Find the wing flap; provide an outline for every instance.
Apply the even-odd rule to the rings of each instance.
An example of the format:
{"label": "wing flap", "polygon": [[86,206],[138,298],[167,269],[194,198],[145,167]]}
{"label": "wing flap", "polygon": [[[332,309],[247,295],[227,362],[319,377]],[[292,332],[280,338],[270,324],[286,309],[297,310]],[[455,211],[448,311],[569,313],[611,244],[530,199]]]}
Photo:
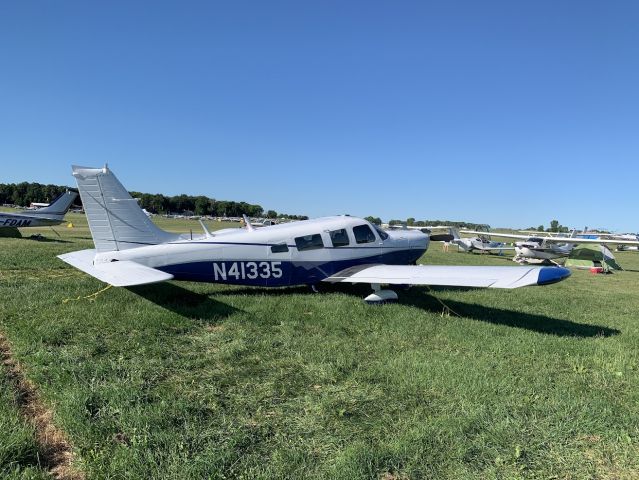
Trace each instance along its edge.
{"label": "wing flap", "polygon": [[139,285],[160,282],[172,279],[173,275],[164,272],[132,261],[119,261],[95,265],[93,263],[97,251],[93,249],[72,252],[57,256],[62,260],[80,270],[104,282],[118,287]]}
{"label": "wing flap", "polygon": [[532,285],[543,285],[558,282],[570,276],[570,270],[562,267],[546,267],[524,266],[519,267],[501,266],[457,266],[411,265],[363,265],[343,270],[323,281],[335,283],[340,282],[380,284],[396,284],[501,288],[515,288]]}

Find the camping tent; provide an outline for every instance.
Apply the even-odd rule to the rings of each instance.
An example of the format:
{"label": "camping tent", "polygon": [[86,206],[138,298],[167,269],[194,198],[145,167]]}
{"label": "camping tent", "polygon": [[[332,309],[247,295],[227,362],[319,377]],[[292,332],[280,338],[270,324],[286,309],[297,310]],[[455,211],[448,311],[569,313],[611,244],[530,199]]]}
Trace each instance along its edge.
{"label": "camping tent", "polygon": [[566,261],[564,266],[582,269],[588,269],[592,267],[603,267],[604,271],[617,270],[623,270],[616,261],[614,256],[606,246],[602,245],[580,245],[573,249]]}

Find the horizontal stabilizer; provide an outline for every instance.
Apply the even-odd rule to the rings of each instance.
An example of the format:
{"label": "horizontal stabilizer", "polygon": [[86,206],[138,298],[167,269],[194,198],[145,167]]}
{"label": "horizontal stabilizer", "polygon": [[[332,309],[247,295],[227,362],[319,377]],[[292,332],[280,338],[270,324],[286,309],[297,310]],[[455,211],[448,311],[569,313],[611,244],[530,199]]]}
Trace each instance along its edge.
{"label": "horizontal stabilizer", "polygon": [[460,266],[410,265],[362,265],[346,269],[324,280],[328,282],[343,282],[356,283],[422,285],[478,287],[497,288],[515,288],[532,285],[543,285],[558,282],[570,276],[570,270],[562,267]]}
{"label": "horizontal stabilizer", "polygon": [[94,265],[93,262],[97,250],[93,249],[72,252],[57,256],[62,260],[80,270],[104,282],[118,287],[139,285],[160,282],[172,279],[173,275],[164,272],[132,261],[118,261]]}

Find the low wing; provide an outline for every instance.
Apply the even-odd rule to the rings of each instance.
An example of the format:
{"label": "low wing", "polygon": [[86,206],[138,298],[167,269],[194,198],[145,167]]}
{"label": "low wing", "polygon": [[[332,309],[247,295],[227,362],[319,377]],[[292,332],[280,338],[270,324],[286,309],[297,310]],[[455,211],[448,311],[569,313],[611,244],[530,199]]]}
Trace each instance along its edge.
{"label": "low wing", "polygon": [[473,249],[474,248],[478,250],[484,250],[488,251],[493,250],[514,250],[515,248],[516,247],[502,246],[483,246],[473,245]]}
{"label": "low wing", "polygon": [[91,249],[73,252],[57,256],[62,260],[80,270],[104,282],[118,287],[125,286],[130,286],[154,283],[172,279],[173,275],[161,271],[132,261],[119,261],[94,265],[92,260],[95,258],[96,250]]}
{"label": "low wing", "polygon": [[[572,237],[543,237],[544,243],[558,243],[581,244],[602,244],[625,245],[639,245],[639,241],[635,240],[625,240],[603,239],[591,239]],[[474,231],[463,230],[461,233],[490,235],[492,237],[507,238],[523,240],[527,240],[532,237],[523,235],[511,234],[478,232]]]}
{"label": "low wing", "polygon": [[379,284],[435,285],[498,288],[515,288],[532,285],[544,285],[558,282],[570,276],[570,270],[562,267],[542,267],[478,266],[393,265],[362,265],[346,269],[324,280],[333,283],[341,282]]}

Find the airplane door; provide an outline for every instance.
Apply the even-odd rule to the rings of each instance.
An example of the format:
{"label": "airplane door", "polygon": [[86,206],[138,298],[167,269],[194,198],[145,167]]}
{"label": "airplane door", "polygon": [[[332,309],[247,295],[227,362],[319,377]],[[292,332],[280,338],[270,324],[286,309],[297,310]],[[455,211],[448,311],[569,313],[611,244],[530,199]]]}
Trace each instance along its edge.
{"label": "airplane door", "polygon": [[368,262],[373,263],[382,262],[383,246],[383,241],[377,238],[372,229],[367,223],[353,227],[353,233],[356,244],[358,254],[361,258],[365,258]]}
{"label": "airplane door", "polygon": [[270,268],[270,275],[267,282],[267,286],[283,286],[290,285],[292,268],[291,255],[291,250],[286,239],[277,238],[268,241],[267,252],[267,257]]}

